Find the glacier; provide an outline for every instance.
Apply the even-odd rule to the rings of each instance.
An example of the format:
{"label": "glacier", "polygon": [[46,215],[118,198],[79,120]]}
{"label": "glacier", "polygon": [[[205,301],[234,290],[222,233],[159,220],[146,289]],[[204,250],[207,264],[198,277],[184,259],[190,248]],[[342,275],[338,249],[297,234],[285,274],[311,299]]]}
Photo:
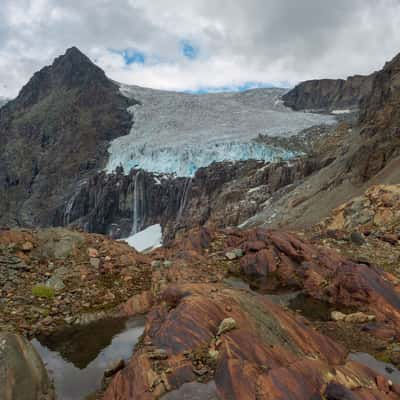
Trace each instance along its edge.
{"label": "glacier", "polygon": [[121,165],[127,174],[131,168],[136,168],[159,173],[174,173],[178,176],[192,176],[198,168],[207,166],[215,161],[236,161],[250,159],[273,161],[280,159],[287,160],[294,157],[295,153],[278,148],[265,146],[254,141],[259,134],[276,136],[283,135],[290,136],[314,125],[335,123],[337,119],[333,116],[301,112],[295,112],[285,107],[280,99],[285,90],[273,88],[263,89],[255,89],[243,92],[226,93],[193,94],[164,91],[120,84],[121,94],[140,102],[129,109],[133,116],[133,124],[129,134],[113,140],[109,147],[109,159],[105,170],[110,173]]}

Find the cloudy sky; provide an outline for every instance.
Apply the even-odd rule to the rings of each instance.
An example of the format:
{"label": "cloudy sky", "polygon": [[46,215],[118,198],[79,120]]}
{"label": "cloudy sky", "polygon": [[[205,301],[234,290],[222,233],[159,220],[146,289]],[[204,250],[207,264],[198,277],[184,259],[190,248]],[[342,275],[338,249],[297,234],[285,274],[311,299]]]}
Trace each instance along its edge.
{"label": "cloudy sky", "polygon": [[109,77],[122,82],[164,89],[202,91],[224,89],[240,89],[259,86],[278,85],[288,86],[302,80],[320,77],[343,77],[356,73],[368,73],[381,67],[383,63],[400,51],[400,0],[160,0],[1,0],[0,19],[0,96],[14,97],[34,71],[50,63],[54,57],[65,52],[68,47],[77,46],[104,69]]}

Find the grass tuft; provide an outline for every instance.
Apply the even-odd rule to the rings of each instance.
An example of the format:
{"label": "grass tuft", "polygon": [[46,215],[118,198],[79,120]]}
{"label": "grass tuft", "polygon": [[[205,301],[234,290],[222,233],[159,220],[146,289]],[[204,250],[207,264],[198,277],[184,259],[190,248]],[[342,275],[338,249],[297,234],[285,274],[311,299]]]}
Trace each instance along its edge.
{"label": "grass tuft", "polygon": [[53,298],[55,295],[55,290],[52,288],[48,287],[44,285],[36,285],[36,286],[32,288],[32,294],[36,297],[49,298]]}

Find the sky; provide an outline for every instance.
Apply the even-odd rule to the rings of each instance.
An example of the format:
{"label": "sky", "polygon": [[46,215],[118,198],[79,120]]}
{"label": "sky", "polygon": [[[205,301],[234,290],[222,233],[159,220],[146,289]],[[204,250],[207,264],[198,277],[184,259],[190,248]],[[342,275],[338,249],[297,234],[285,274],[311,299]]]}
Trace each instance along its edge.
{"label": "sky", "polygon": [[198,92],[225,90],[242,90],[252,87],[280,86],[289,87],[302,80],[326,77],[343,78],[355,73],[366,74],[381,68],[384,63],[400,52],[400,0],[135,0],[1,0],[0,17],[0,97],[14,97],[35,71],[51,63],[56,56],[64,53],[68,47],[77,46],[104,70],[109,77],[120,82],[162,89]]}

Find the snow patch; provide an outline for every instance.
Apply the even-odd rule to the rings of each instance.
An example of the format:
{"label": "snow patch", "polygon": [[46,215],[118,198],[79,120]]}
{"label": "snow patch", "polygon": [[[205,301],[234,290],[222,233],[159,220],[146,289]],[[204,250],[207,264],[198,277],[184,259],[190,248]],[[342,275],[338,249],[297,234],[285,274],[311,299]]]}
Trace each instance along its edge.
{"label": "snow patch", "polygon": [[253,188],[252,188],[247,191],[248,194],[250,194],[260,190],[262,186],[258,186]]}
{"label": "snow patch", "polygon": [[161,225],[157,224],[149,227],[127,238],[121,240],[127,243],[138,251],[141,252],[147,250],[151,250],[162,246],[162,230]]}
{"label": "snow patch", "polygon": [[330,113],[332,114],[337,115],[347,114],[351,113],[351,110],[347,109],[339,109],[338,110],[334,110]]}

